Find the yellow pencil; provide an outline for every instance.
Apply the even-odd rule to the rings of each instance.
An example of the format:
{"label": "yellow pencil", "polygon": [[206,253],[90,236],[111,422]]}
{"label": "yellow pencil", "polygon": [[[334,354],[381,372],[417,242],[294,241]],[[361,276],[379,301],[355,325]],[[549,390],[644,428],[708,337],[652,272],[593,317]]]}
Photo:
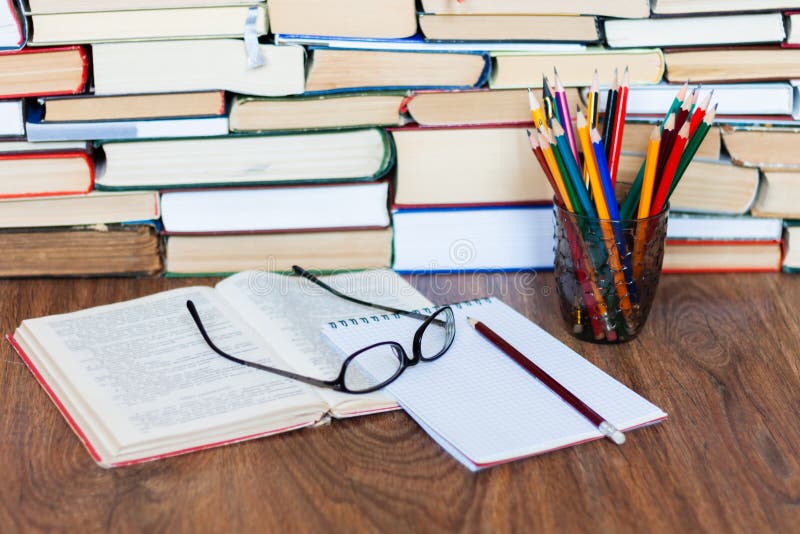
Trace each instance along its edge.
{"label": "yellow pencil", "polygon": [[640,220],[649,217],[651,206],[661,140],[661,132],[659,126],[655,126],[652,131],[649,139],[640,201],[638,209],[638,218],[636,234],[634,242],[633,267],[634,278],[638,279],[641,273],[645,242],[647,238],[647,223]]}
{"label": "yellow pencil", "polygon": [[528,97],[529,101],[530,111],[535,127],[538,128],[541,126],[547,129],[547,121],[543,110],[541,106],[535,96],[532,90],[528,87]]}

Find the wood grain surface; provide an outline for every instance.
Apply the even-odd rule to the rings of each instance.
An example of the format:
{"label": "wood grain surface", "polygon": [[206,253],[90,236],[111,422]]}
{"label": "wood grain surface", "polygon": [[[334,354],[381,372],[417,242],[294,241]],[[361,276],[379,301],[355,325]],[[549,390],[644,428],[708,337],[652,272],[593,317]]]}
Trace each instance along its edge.
{"label": "wood grain surface", "polygon": [[[800,319],[800,278],[784,275],[716,275],[664,277],[649,322],[637,340],[618,347],[595,346],[571,339],[561,324],[551,274],[410,277],[410,281],[439,304],[485,295],[497,295],[618,379],[669,412],[667,422],[630,433],[624,447],[598,441],[471,474],[436,445],[403,412],[375,415],[126,468],[105,471],[96,465],[7,342],[2,343],[0,363],[0,532],[180,531],[188,532],[260,530],[302,532],[353,531],[612,532],[791,532],[800,524]],[[180,286],[210,283],[214,280],[0,280],[2,333],[11,333],[21,320],[129,299]]]}

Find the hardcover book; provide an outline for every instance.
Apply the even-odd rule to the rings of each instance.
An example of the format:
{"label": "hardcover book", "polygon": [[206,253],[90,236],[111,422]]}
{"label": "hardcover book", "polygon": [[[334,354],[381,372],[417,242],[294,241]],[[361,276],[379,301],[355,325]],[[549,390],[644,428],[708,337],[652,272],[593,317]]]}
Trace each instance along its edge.
{"label": "hardcover book", "polygon": [[557,3],[546,0],[504,0],[500,2],[496,0],[471,0],[459,2],[452,0],[421,0],[421,5],[424,12],[431,13],[456,14],[473,14],[492,15],[496,14],[555,15],[593,15],[606,17],[629,18],[647,18],[650,13],[649,0],[615,0],[611,2],[602,2],[594,0],[561,0]]}
{"label": "hardcover book", "polygon": [[551,270],[553,266],[553,213],[551,205],[527,207],[462,208],[452,209],[402,209],[393,211],[395,235],[393,267],[396,271],[410,273],[541,270]]}
{"label": "hardcover book", "polygon": [[91,157],[81,150],[72,152],[44,152],[8,154],[0,153],[0,199],[60,195],[70,195],[86,193],[92,190],[94,183],[94,163]]}
{"label": "hardcover book", "polygon": [[69,46],[56,48],[27,48],[14,52],[0,52],[0,98],[4,99],[8,98],[74,94],[83,92],[88,78],[89,62],[86,51],[80,46]]}
{"label": "hardcover book", "polygon": [[609,50],[595,47],[574,51],[534,52],[492,52],[493,70],[488,84],[492,89],[531,88],[542,88],[542,73],[550,74],[555,67],[564,86],[587,87],[591,85],[593,72],[596,68],[601,81],[611,80],[615,69],[621,73],[625,68],[629,69],[631,84],[652,84],[661,81],[665,66],[663,54],[657,49]]}
{"label": "hardcover book", "polygon": [[693,46],[733,44],[781,43],[786,37],[782,13],[757,13],[747,14],[683,17],[655,18],[632,20],[607,20],[604,24],[606,41],[611,48],[646,47]]}
{"label": "hardcover book", "polygon": [[364,38],[400,38],[414,35],[417,30],[415,0],[383,0],[377,3],[373,0],[270,0],[269,7],[273,33]]}
{"label": "hardcover book", "polygon": [[160,237],[155,224],[103,224],[89,226],[1,229],[0,234],[0,247],[4,251],[0,258],[0,276],[7,277],[52,276],[144,276],[157,275],[162,269]]}
{"label": "hardcover book", "polygon": [[57,226],[74,226],[118,223],[136,221],[155,220],[160,217],[158,193],[153,191],[107,193],[94,191],[88,194],[78,195],[7,199],[0,201],[0,228],[37,228]]}
{"label": "hardcover book", "polygon": [[172,39],[241,37],[245,31],[245,22],[251,8],[257,10],[256,18],[252,26],[255,35],[267,35],[268,25],[265,2],[261,1],[248,5],[210,6],[182,6],[178,8],[160,7],[156,9],[116,10],[113,5],[106,11],[74,11],[68,2],[62,2],[61,12],[35,13],[30,15],[31,25],[35,29],[29,43],[34,46],[63,44]]}
{"label": "hardcover book", "polygon": [[549,203],[552,199],[552,193],[543,172],[532,156],[525,128],[515,127],[491,127],[487,128],[402,128],[391,131],[397,148],[396,192],[394,199],[394,207],[462,206]]}
{"label": "hardcover book", "polygon": [[401,107],[407,96],[405,91],[383,91],[379,92],[347,93],[326,95],[277,98],[235,97],[231,108],[229,124],[231,132],[243,132],[305,130],[374,126],[396,126],[402,124]]}
{"label": "hardcover book", "polygon": [[235,39],[191,40],[97,44],[92,46],[95,95],[221,90],[263,96],[282,96],[302,93],[304,89],[305,67],[305,50],[298,46],[257,45],[265,63],[260,67],[251,69],[243,41]]}
{"label": "hardcover book", "polygon": [[305,268],[325,272],[337,272],[373,268],[387,268],[391,266],[393,233],[391,228],[378,229],[260,234],[190,235],[171,235],[166,238],[165,257],[167,276],[188,276],[229,274],[250,269],[260,269],[287,273],[295,263]]}
{"label": "hardcover book", "polygon": [[0,50],[17,50],[21,48],[25,45],[26,37],[26,26],[19,7],[17,0],[0,0]]}
{"label": "hardcover book", "polygon": [[361,49],[339,49],[323,47],[311,47],[305,90],[312,93],[360,91],[371,89],[413,89],[417,88],[440,89],[463,89],[481,86],[485,83],[491,68],[488,54],[476,52],[418,51],[392,51]]}
{"label": "hardcover book", "polygon": [[357,183],[323,184],[311,186],[278,186],[255,188],[233,188],[193,191],[167,191],[162,194],[161,204],[164,229],[169,234],[266,233],[270,232],[372,229],[389,227],[390,221],[387,207],[388,199],[388,182]]}
{"label": "hardcover book", "polygon": [[387,134],[382,129],[372,128],[313,133],[249,136],[231,136],[211,138],[120,142],[103,142],[100,146],[104,155],[104,163],[98,173],[97,184],[99,189],[174,188],[190,188],[232,185],[251,185],[359,181],[373,181],[387,174],[394,161],[393,148]]}

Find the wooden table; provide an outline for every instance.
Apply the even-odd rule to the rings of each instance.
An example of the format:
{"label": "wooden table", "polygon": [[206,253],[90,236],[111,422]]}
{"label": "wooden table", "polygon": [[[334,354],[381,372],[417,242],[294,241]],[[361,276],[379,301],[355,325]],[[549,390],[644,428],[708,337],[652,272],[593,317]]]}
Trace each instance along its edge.
{"label": "wooden table", "polygon": [[[240,531],[250,527],[276,532],[276,526],[296,531],[581,531],[796,531],[800,523],[800,349],[800,277],[781,275],[665,276],[647,326],[637,340],[619,347],[593,346],[569,338],[557,315],[552,274],[413,277],[411,282],[439,303],[486,295],[498,295],[593,362],[670,413],[666,423],[632,432],[622,448],[602,440],[472,474],[436,446],[403,412],[377,415],[126,468],[106,471],[96,466],[38,384],[6,342],[2,343],[0,363],[0,532],[52,531]],[[81,309],[211,280],[104,280],[0,280],[2,333],[9,333],[25,318]]]}

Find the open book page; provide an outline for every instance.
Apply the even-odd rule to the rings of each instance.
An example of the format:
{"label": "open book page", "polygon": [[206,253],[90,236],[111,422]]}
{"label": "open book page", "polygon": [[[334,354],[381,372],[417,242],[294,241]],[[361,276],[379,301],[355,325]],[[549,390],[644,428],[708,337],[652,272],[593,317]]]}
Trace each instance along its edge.
{"label": "open book page", "polygon": [[191,286],[126,302],[65,314],[24,321],[14,337],[104,460],[140,459],[153,455],[174,453],[184,449],[252,436],[299,424],[313,424],[328,408],[309,386],[268,373],[258,373],[218,356],[206,345],[186,308],[187,298],[195,303],[211,336],[223,350],[267,365],[284,366],[275,350],[260,339],[212,288]]}
{"label": "open book page", "polygon": [[[663,411],[590,363],[558,340],[502,302],[493,298],[475,300],[453,306],[456,323],[456,335],[450,350],[435,361],[415,365],[387,387],[403,408],[449,451],[456,451],[455,457],[473,470],[602,437],[597,427],[556,394],[483,337],[468,324],[466,317],[472,317],[483,322],[583,401],[622,431],[659,421],[667,416]],[[388,320],[364,323],[345,321],[322,329],[344,355],[356,348],[380,341],[388,335],[401,335],[407,340],[416,328],[413,319],[392,317]],[[410,343],[403,341],[406,351],[410,350]]]}
{"label": "open book page", "polygon": [[[267,342],[274,346],[284,360],[297,372],[317,378],[332,379],[338,375],[343,359],[320,332],[321,326],[327,322],[347,316],[368,316],[384,313],[377,309],[352,303],[335,296],[302,278],[259,271],[250,271],[237,274],[219,283],[216,288]],[[369,301],[409,310],[429,306],[430,302],[399,276],[387,269],[345,273],[320,278],[345,294]],[[318,392],[329,404],[333,415],[340,417],[393,408],[397,406],[393,398],[381,392],[363,395],[351,395],[320,388]]]}

